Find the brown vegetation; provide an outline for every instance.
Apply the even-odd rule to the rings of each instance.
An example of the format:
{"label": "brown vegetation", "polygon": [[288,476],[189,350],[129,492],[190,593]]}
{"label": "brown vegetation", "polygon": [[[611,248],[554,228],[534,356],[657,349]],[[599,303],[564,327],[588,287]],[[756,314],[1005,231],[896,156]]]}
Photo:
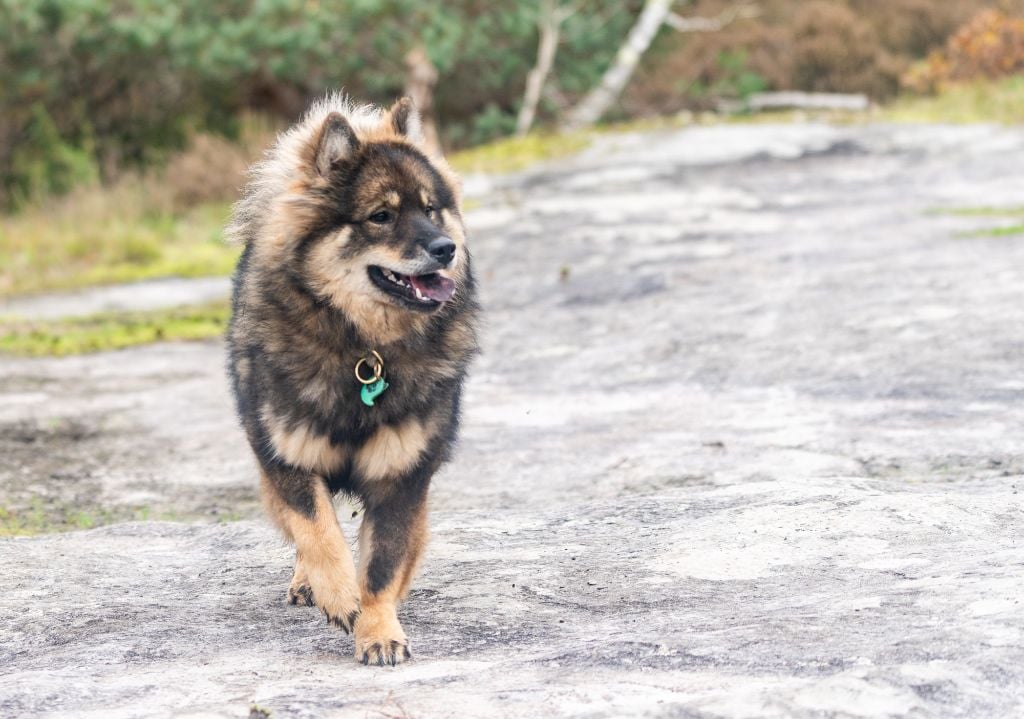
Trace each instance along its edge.
{"label": "brown vegetation", "polygon": [[[665,29],[641,66],[623,99],[623,114],[643,116],[711,106],[716,97],[742,94],[759,86],[750,82],[757,77],[764,88],[865,93],[878,102],[891,98],[901,90],[901,79],[913,64],[947,42],[960,27],[986,6],[1000,10],[1001,17],[1024,16],[1024,0],[994,0],[982,4],[974,0],[815,0],[800,3],[789,0],[761,0],[759,16],[752,20],[733,23],[719,32],[687,36]],[[731,4],[729,0],[698,0],[686,9],[686,15],[716,16]]]}
{"label": "brown vegetation", "polygon": [[923,61],[913,66],[903,77],[904,84],[913,90],[932,92],[951,81],[993,80],[1024,72],[1024,18],[1013,17],[994,9],[982,10],[951,37],[943,49],[934,51]]}

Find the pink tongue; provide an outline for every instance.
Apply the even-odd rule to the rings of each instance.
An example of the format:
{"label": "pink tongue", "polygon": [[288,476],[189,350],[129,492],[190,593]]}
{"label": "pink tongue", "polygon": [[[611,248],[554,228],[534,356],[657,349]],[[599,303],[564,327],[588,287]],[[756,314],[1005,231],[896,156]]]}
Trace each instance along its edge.
{"label": "pink tongue", "polygon": [[450,279],[435,273],[429,275],[415,276],[409,276],[410,283],[424,296],[438,302],[444,302],[448,300],[453,296],[455,289],[454,282]]}

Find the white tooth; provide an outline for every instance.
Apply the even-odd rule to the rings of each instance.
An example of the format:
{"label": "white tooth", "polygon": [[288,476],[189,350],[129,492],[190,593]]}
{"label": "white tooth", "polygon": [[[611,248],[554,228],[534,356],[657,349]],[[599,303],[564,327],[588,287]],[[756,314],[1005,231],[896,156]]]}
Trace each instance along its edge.
{"label": "white tooth", "polygon": [[416,297],[420,300],[424,300],[425,299],[418,288],[419,287],[415,287],[414,289]]}

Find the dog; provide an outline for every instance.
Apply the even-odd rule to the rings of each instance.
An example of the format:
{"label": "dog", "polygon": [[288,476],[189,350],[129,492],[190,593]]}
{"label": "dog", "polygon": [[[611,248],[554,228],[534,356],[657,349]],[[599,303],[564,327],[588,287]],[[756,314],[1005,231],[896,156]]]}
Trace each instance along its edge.
{"label": "dog", "polygon": [[[409,642],[396,613],[409,589],[427,538],[426,499],[431,478],[450,457],[459,424],[462,388],[471,359],[478,353],[477,328],[479,309],[462,215],[459,181],[444,160],[423,150],[420,120],[408,97],[386,109],[355,105],[341,94],[316,102],[300,122],[280,135],[262,162],[255,165],[228,227],[228,237],[245,245],[233,279],[232,317],[228,329],[228,365],[239,417],[260,468],[262,497],[269,516],[296,548],[294,574],[286,595],[290,604],[318,606],[330,623],[355,636],[355,658],[364,664],[395,665],[411,657]],[[332,497],[340,493],[359,499],[364,511],[358,535],[358,570],[337,519]]]}

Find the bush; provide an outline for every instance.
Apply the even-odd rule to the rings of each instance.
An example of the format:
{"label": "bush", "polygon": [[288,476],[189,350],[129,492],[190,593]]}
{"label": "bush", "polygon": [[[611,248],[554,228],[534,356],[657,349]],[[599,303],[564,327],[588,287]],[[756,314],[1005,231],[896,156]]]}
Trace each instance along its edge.
{"label": "bush", "polygon": [[[626,114],[662,113],[711,107],[717,88],[729,94],[736,68],[720,61],[721,57],[745,57],[743,72],[762,79],[768,89],[843,92],[864,92],[878,100],[886,100],[900,90],[899,78],[912,63],[946,42],[950,35],[977,10],[977,0],[821,0],[797,3],[792,0],[757,0],[758,17],[734,22],[718,32],[684,34],[665,29],[645,58],[623,101]],[[697,0],[676,10],[687,15],[714,17],[736,4],[736,0]],[[1008,7],[1024,6],[1023,0],[995,0]]]}
{"label": "bush", "polygon": [[888,97],[896,92],[901,68],[897,59],[883,47],[868,20],[854,12],[851,8],[824,0],[804,5],[796,17],[793,38],[794,85],[798,88],[811,91],[862,92],[877,98]]}
{"label": "bush", "polygon": [[1024,70],[1024,18],[1011,17],[997,10],[990,9],[978,13],[949,39],[944,49],[930,54],[927,59],[911,68],[903,78],[905,86],[918,91],[933,92],[949,81],[993,80],[1018,74]]}
{"label": "bush", "polygon": [[[405,79],[404,56],[421,43],[441,74],[434,108],[449,142],[477,142],[507,131],[514,118],[536,47],[536,4],[512,3],[499,9],[480,0],[426,3],[415,0],[177,0],[0,0],[0,207],[36,187],[60,192],[84,168],[83,159],[107,182],[124,169],[166,160],[170,153],[184,147],[192,133],[207,131],[236,138],[242,111],[254,110],[292,121],[316,94],[343,87],[360,99],[388,104],[401,94]],[[641,3],[592,0],[566,23],[556,83],[569,93],[590,86],[609,62]]]}

